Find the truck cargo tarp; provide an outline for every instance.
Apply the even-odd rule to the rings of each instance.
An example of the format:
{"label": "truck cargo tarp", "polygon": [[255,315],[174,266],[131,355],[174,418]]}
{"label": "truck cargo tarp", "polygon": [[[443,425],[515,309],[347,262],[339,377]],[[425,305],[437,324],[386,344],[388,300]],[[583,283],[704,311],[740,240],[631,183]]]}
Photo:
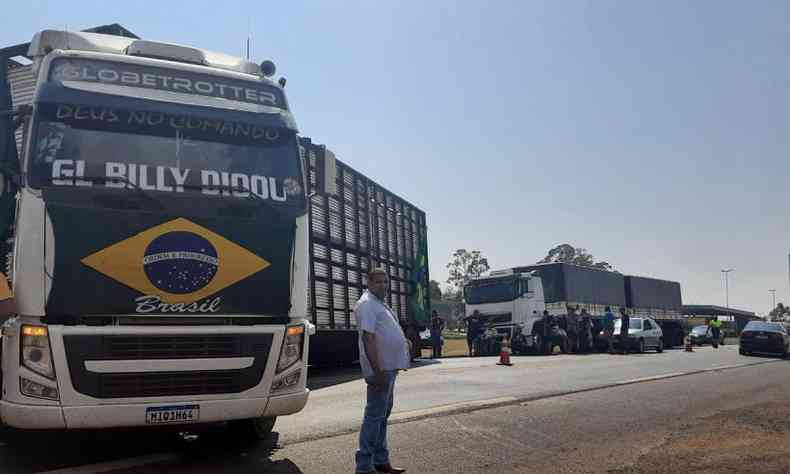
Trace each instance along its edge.
{"label": "truck cargo tarp", "polygon": [[627,302],[627,306],[634,308],[642,308],[672,310],[680,311],[682,308],[681,291],[680,284],[676,282],[636,276],[625,276]]}
{"label": "truck cargo tarp", "polygon": [[544,289],[545,303],[567,302],[589,304],[624,306],[626,301],[625,294],[624,276],[622,274],[562,263],[550,263],[516,268],[515,271],[520,272],[538,271],[541,277]]}

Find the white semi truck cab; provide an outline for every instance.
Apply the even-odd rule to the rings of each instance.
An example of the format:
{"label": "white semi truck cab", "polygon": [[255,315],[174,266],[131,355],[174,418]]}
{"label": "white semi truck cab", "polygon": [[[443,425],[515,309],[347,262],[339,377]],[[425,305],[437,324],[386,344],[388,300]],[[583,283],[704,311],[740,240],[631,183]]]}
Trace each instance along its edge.
{"label": "white semi truck cab", "polygon": [[[15,201],[6,236],[14,247],[6,258],[19,313],[2,326],[2,391],[0,415],[4,424],[23,429],[71,429],[228,422],[242,434],[265,437],[278,417],[301,411],[308,399],[306,363],[312,326],[307,320],[308,244],[306,179],[294,122],[281,83],[270,80],[275,67],[185,46],[103,34],[45,30],[35,35],[26,54],[33,62],[13,74],[27,73],[32,92],[26,100],[16,96],[2,123],[9,125],[13,116],[22,132],[21,149],[2,160],[3,199]],[[321,175],[332,185],[334,163],[327,157]],[[320,192],[331,192],[331,186],[319,185]]]}
{"label": "white semi truck cab", "polygon": [[[512,338],[513,329],[519,325],[522,334],[531,336],[534,323],[542,319],[546,307],[541,277],[535,272],[516,272],[512,269],[491,271],[487,276],[476,278],[469,282],[464,289],[464,295],[466,306],[466,318],[472,316],[476,312],[489,330],[493,330]],[[531,338],[527,343],[532,344]]]}

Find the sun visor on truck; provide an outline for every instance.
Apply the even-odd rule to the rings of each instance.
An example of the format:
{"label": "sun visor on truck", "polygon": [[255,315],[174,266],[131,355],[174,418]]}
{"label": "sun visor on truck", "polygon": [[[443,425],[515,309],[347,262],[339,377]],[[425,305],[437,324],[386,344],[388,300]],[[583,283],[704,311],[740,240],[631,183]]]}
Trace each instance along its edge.
{"label": "sun visor on truck", "polygon": [[296,131],[296,126],[288,113],[273,113],[251,112],[231,109],[207,107],[173,102],[142,99],[90,92],[68,88],[55,83],[41,84],[37,97],[37,102],[41,103],[66,104],[77,106],[86,106],[92,108],[95,116],[102,110],[108,111],[102,116],[111,117],[110,111],[116,110],[133,111],[140,113],[196,117],[221,122],[235,122],[255,124],[263,127],[284,128]]}

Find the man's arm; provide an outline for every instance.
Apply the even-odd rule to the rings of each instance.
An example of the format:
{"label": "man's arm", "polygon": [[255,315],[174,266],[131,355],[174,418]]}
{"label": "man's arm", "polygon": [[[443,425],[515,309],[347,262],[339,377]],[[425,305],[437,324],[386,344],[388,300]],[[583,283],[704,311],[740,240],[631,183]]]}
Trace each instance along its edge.
{"label": "man's arm", "polygon": [[381,370],[381,366],[379,362],[376,338],[375,334],[367,331],[363,331],[363,344],[369,362],[374,372],[375,382],[371,385],[374,390],[379,391],[383,390],[386,383],[384,372]]}

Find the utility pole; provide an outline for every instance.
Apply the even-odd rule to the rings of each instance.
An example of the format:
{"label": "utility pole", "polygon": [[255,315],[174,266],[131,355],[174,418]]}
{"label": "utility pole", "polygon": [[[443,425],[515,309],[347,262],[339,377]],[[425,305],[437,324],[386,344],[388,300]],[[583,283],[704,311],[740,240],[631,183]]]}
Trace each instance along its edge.
{"label": "utility pole", "polygon": [[728,274],[733,271],[735,270],[731,268],[729,269],[722,269],[720,272],[724,274],[725,280],[725,298],[727,314],[728,318],[728,322],[731,322],[730,313],[729,303],[728,288]]}
{"label": "utility pole", "polygon": [[770,317],[770,313],[774,311],[776,308],[775,296],[776,290],[774,289],[770,289],[768,290],[772,295],[772,305],[771,309],[769,313],[769,317]]}

